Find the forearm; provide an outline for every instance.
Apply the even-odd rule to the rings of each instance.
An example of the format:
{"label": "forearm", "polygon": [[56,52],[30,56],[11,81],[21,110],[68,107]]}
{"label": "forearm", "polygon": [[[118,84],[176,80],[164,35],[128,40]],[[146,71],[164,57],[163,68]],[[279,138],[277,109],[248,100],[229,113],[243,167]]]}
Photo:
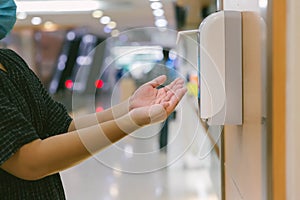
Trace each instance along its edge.
{"label": "forearm", "polygon": [[125,115],[129,112],[129,101],[127,100],[123,102],[103,111],[78,117],[75,117],[71,124],[70,125],[68,130],[69,132],[73,131],[92,126],[115,119],[119,118]]}
{"label": "forearm", "polygon": [[129,114],[122,117],[115,120],[108,121],[100,124],[68,133],[55,136],[42,140],[36,140],[24,146],[13,156],[0,167],[19,178],[30,180],[36,180],[71,167],[88,158],[94,153],[98,152],[102,149],[119,140],[140,127],[131,121]]}

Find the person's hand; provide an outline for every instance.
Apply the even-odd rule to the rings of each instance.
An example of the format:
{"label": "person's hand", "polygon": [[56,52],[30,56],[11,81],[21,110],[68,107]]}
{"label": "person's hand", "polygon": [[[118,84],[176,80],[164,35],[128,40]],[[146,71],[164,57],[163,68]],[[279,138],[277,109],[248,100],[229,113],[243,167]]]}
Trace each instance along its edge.
{"label": "person's hand", "polygon": [[173,82],[166,86],[159,89],[156,88],[163,84],[166,80],[166,76],[163,75],[156,78],[151,81],[146,83],[137,89],[134,94],[130,97],[129,102],[129,109],[134,120],[138,125],[143,125],[157,122],[162,121],[166,119],[168,115],[172,113],[186,92],[186,88],[184,86],[184,80],[180,78],[175,79]]}
{"label": "person's hand", "polygon": [[140,127],[144,126],[145,125],[151,124],[164,121],[167,117],[168,116],[166,111],[164,107],[160,104],[154,104],[156,105],[147,106],[136,108],[132,110],[129,112],[130,118],[134,124]]}

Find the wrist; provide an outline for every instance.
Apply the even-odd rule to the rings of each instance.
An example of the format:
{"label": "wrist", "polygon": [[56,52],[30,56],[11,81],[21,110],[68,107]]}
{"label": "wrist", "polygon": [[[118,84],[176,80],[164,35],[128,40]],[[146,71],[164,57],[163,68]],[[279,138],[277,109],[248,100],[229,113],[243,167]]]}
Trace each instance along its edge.
{"label": "wrist", "polygon": [[167,113],[163,106],[159,104],[155,104],[155,105],[137,108],[134,109],[129,112],[131,118],[135,123],[136,124],[140,126],[143,126],[160,122],[164,121],[167,117]]}
{"label": "wrist", "polygon": [[129,101],[128,99],[115,106],[113,106],[111,107],[112,119],[117,119],[125,115],[130,111],[129,108]]}
{"label": "wrist", "polygon": [[142,127],[143,125],[137,123],[137,122],[133,117],[132,113],[130,112],[125,115],[115,120],[115,121],[118,126],[124,133],[129,134]]}
{"label": "wrist", "polygon": [[133,97],[131,96],[126,100],[127,103],[127,107],[129,112],[134,109],[133,104]]}

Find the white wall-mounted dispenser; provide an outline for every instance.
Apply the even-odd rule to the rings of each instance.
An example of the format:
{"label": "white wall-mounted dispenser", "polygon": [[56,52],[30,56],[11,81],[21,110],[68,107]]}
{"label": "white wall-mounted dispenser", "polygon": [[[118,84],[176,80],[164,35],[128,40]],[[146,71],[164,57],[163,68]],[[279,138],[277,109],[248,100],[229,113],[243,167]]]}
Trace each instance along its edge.
{"label": "white wall-mounted dispenser", "polygon": [[199,28],[200,36],[200,112],[201,118],[208,120],[208,124],[212,125],[233,124],[242,124],[242,19],[241,12],[233,11],[220,11],[207,17],[201,24]]}
{"label": "white wall-mounted dispenser", "polygon": [[206,120],[209,125],[221,125],[230,124],[239,125],[243,123],[243,118],[242,79],[242,16],[241,12],[235,11],[220,11],[210,15],[202,21],[198,30],[178,32],[178,41],[181,34],[197,34],[198,55],[198,59],[197,63],[199,72],[199,97],[200,117],[205,120]]}

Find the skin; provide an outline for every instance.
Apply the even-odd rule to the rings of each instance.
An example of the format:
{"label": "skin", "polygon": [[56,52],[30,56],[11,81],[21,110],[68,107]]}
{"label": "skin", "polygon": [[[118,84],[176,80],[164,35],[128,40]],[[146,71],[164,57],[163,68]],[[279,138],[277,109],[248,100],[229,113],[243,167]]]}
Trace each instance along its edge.
{"label": "skin", "polygon": [[6,70],[2,64],[0,62],[0,70],[6,71]]}
{"label": "skin", "polygon": [[[74,119],[70,125],[67,133],[62,134],[50,137],[43,140],[39,139],[33,141],[21,147],[14,155],[1,165],[2,169],[19,178],[27,180],[37,180],[47,176],[61,171],[71,167],[85,160],[106,147],[119,140],[138,129],[147,125],[164,121],[174,110],[186,92],[183,79],[177,79],[165,87],[158,89],[156,88],[166,81],[166,76],[160,76],[155,79],[139,87],[135,92],[128,100],[102,112],[88,115]],[[4,66],[0,65],[0,68]]]}

